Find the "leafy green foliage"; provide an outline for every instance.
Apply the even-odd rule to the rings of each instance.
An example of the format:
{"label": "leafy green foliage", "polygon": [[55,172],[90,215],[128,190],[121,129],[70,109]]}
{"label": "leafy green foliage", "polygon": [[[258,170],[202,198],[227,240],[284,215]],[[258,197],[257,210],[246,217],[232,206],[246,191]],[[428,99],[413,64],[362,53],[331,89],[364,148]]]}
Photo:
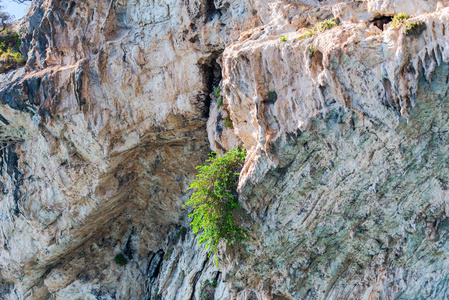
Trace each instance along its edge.
{"label": "leafy green foliage", "polygon": [[19,51],[19,48],[21,44],[20,35],[16,33],[8,33],[0,35],[0,74],[19,67],[25,64],[25,60]]}
{"label": "leafy green foliage", "polygon": [[312,29],[309,29],[307,33],[299,38],[299,40],[300,40],[311,37],[316,34],[324,32],[334,27],[339,25],[340,21],[336,18],[331,18],[333,19],[327,19],[322,22],[317,23]]}
{"label": "leafy green foliage", "polygon": [[404,23],[403,28],[404,34],[409,36],[412,35],[418,35],[422,33],[426,28],[426,24],[420,21],[415,21],[411,22],[408,22]]}
{"label": "leafy green foliage", "polygon": [[199,238],[199,245],[206,243],[205,248],[210,250],[211,252],[216,253],[219,242],[223,240],[229,244],[242,241],[245,237],[246,231],[238,226],[235,219],[235,210],[241,205],[238,200],[236,191],[239,176],[239,172],[246,157],[246,150],[236,148],[221,156],[214,152],[208,158],[205,165],[197,167],[199,173],[194,181],[190,186],[194,191],[190,199],[186,204],[192,206],[194,210],[189,216],[194,218],[191,225],[195,234],[202,232]]}
{"label": "leafy green foliage", "polygon": [[286,42],[288,39],[284,36],[280,37],[279,36],[279,40],[282,42]]}
{"label": "leafy green foliage", "polygon": [[120,253],[116,255],[114,259],[115,263],[121,266],[127,265],[128,261],[124,256],[122,253]]}
{"label": "leafy green foliage", "polygon": [[394,16],[392,20],[392,27],[395,27],[399,25],[404,23],[407,19],[411,18],[411,16],[403,12],[395,15]]}

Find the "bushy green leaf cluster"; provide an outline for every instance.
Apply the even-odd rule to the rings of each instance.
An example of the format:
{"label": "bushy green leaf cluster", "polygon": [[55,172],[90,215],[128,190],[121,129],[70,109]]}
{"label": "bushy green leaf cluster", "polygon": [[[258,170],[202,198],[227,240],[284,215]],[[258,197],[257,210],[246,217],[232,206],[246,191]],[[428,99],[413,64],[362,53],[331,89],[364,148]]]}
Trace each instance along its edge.
{"label": "bushy green leaf cluster", "polygon": [[398,13],[393,16],[392,23],[392,27],[395,27],[403,23],[408,19],[412,17],[406,13]]}
{"label": "bushy green leaf cluster", "polygon": [[406,13],[400,13],[395,15],[394,16],[392,20],[392,27],[395,27],[399,25],[402,25],[404,34],[409,36],[412,35],[418,35],[422,33],[426,28],[426,24],[424,22],[420,21],[406,21],[412,17]]}
{"label": "bushy green leaf cluster", "polygon": [[190,188],[194,190],[190,200],[185,204],[193,206],[193,212],[188,216],[193,217],[191,225],[195,234],[202,232],[199,238],[199,245],[206,243],[205,248],[210,250],[212,254],[216,252],[219,241],[223,240],[229,244],[235,242],[243,241],[246,231],[238,226],[235,219],[235,210],[241,205],[238,200],[238,196],[236,191],[238,182],[239,174],[246,156],[246,150],[236,148],[223,155],[219,155],[213,152],[206,161],[205,165],[197,167],[199,173]]}
{"label": "bushy green leaf cluster", "polygon": [[411,21],[413,22],[408,22],[404,23],[403,28],[404,34],[407,35],[418,35],[422,33],[426,28],[426,24],[424,22],[418,21]]}
{"label": "bushy green leaf cluster", "polygon": [[19,67],[25,63],[25,60],[19,51],[19,48],[21,43],[19,34],[15,33],[9,33],[0,35],[0,74]]}

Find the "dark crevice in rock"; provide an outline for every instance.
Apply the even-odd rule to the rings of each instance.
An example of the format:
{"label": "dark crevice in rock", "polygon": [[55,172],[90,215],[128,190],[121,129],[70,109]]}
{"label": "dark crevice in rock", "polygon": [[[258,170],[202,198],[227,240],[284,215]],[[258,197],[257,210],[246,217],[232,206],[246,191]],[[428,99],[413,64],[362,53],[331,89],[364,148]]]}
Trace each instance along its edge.
{"label": "dark crevice in rock", "polygon": [[75,1],[71,1],[69,5],[66,1],[63,5],[63,10],[67,11],[66,12],[66,16],[72,16],[75,11],[76,6],[76,2]]}
{"label": "dark crevice in rock", "polygon": [[14,150],[17,143],[0,143],[0,173],[4,173],[4,169],[6,166],[6,172],[11,179],[14,188],[13,195],[15,206],[12,211],[17,215],[21,213],[18,206],[18,203],[20,199],[20,187],[23,183],[23,180],[20,180],[21,173],[18,168],[18,164],[19,158],[17,154]]}
{"label": "dark crevice in rock", "polygon": [[315,50],[312,55],[312,62],[311,69],[312,71],[315,75],[320,73],[324,70],[323,63],[324,57],[322,52],[318,50]]}
{"label": "dark crevice in rock", "polygon": [[195,274],[192,286],[193,287],[192,292],[190,299],[190,300],[194,300],[195,298],[195,294],[196,288],[198,281],[206,266],[209,260],[209,255],[204,262],[200,271],[199,271]]}
{"label": "dark crevice in rock", "polygon": [[392,20],[392,16],[388,16],[382,15],[384,16],[379,16],[374,18],[371,22],[373,24],[377,27],[383,31],[386,24],[390,23]]}
{"label": "dark crevice in rock", "polygon": [[80,68],[72,73],[72,81],[74,89],[74,94],[78,103],[80,109],[81,111],[82,105],[86,105],[86,100],[84,99],[82,95],[83,83],[83,76],[84,72],[83,71],[83,67]]}
{"label": "dark crevice in rock", "polygon": [[153,284],[156,280],[160,273],[164,255],[164,252],[161,250],[154,255],[149,264],[148,270],[147,272],[150,284]]}
{"label": "dark crevice in rock", "polygon": [[220,121],[224,118],[223,117],[221,113],[220,112],[217,116],[216,121],[215,131],[217,132],[220,138],[221,139],[223,131],[222,122]]}
{"label": "dark crevice in rock", "polygon": [[397,113],[401,112],[400,111],[399,103],[398,103],[396,94],[393,92],[393,88],[391,82],[388,78],[384,78],[382,82],[385,91],[385,95],[384,96],[381,100],[383,105],[384,105]]}
{"label": "dark crevice in rock", "polygon": [[28,94],[29,102],[32,105],[38,105],[40,104],[40,100],[36,95],[38,91],[41,87],[41,84],[42,78],[37,76],[36,77],[32,77],[24,81],[23,88],[24,93]]}
{"label": "dark crevice in rock", "polygon": [[3,105],[7,105],[11,108],[15,110],[21,111],[25,111],[25,110],[27,106],[24,102],[28,99],[23,95],[22,91],[22,87],[18,84],[10,84],[0,92],[0,98],[1,102]]}
{"label": "dark crevice in rock", "polygon": [[205,92],[198,95],[198,101],[202,108],[202,118],[209,118],[211,100],[210,94],[213,93],[214,87],[218,85],[222,79],[222,72],[221,67],[216,60],[222,55],[222,51],[217,51],[212,53],[209,57],[204,63],[200,64],[200,71],[202,75],[205,88]]}
{"label": "dark crevice in rock", "polygon": [[206,0],[204,6],[205,4],[205,9],[204,14],[206,21],[211,21],[217,14],[221,17],[221,13],[219,9],[217,9],[214,3],[214,0]]}
{"label": "dark crevice in rock", "polygon": [[9,125],[10,124],[9,121],[8,122],[6,118],[4,118],[0,113],[0,121],[4,123],[5,125]]}
{"label": "dark crevice in rock", "polygon": [[133,237],[136,233],[137,232],[135,227],[133,227],[131,231],[131,233],[127,240],[125,247],[123,251],[123,254],[130,260],[134,258],[134,255],[135,251],[132,239]]}

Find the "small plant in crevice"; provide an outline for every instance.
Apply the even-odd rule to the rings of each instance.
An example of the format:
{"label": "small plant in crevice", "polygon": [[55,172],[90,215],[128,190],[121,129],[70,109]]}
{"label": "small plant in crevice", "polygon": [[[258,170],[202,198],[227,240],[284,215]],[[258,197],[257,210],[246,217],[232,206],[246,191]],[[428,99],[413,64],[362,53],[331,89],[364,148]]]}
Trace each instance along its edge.
{"label": "small plant in crevice", "polygon": [[115,256],[114,260],[117,265],[124,266],[128,263],[128,261],[122,253],[120,253]]}
{"label": "small plant in crevice", "polygon": [[170,257],[174,251],[174,248],[170,248],[164,255],[164,260],[166,261],[170,259]]}
{"label": "small plant in crevice", "polygon": [[315,52],[315,49],[313,45],[311,45],[313,44],[309,45],[309,52],[312,56]]}
{"label": "small plant in crevice", "polygon": [[339,25],[340,21],[336,18],[331,18],[333,19],[327,19],[322,22],[317,23],[314,28],[316,32],[317,33],[321,33],[326,31],[334,27]]}
{"label": "small plant in crevice", "polygon": [[284,36],[280,36],[282,37],[278,37],[281,42],[285,42],[289,40]]}
{"label": "small plant in crevice", "polygon": [[308,30],[309,31],[298,39],[300,40],[311,37],[317,34],[322,33],[340,24],[340,22],[337,18],[333,18],[331,19],[327,19],[322,22],[317,23],[313,28]]}
{"label": "small plant in crevice", "polygon": [[265,101],[271,104],[273,104],[277,101],[278,97],[277,92],[275,91],[269,91],[267,94]]}
{"label": "small plant in crevice", "polygon": [[220,86],[218,86],[214,88],[214,95],[216,99],[217,97],[217,100],[220,96],[221,89]]}
{"label": "small plant in crevice", "polygon": [[211,282],[208,280],[204,281],[200,288],[200,299],[203,300],[207,300],[214,299],[213,297],[215,293],[215,289],[218,285],[217,279],[215,279]]}
{"label": "small plant in crevice", "polygon": [[193,212],[188,216],[193,218],[191,225],[195,234],[200,234],[199,239],[199,245],[206,244],[205,248],[210,250],[209,255],[216,252],[220,241],[224,241],[228,244],[240,242],[244,240],[246,236],[246,231],[239,226],[236,221],[236,209],[242,204],[238,201],[237,186],[239,177],[239,173],[246,157],[246,150],[236,148],[223,155],[213,152],[206,161],[205,165],[197,167],[199,173],[194,181],[190,186],[193,191],[191,198],[184,206],[193,206]]}
{"label": "small plant in crevice", "polygon": [[426,24],[424,22],[420,21],[411,21],[413,22],[408,22],[404,23],[403,27],[403,31],[405,35],[409,36],[414,35],[418,35],[422,33],[426,28]]}
{"label": "small plant in crevice", "polygon": [[223,120],[225,128],[230,129],[234,129],[232,120],[228,117],[227,117]]}
{"label": "small plant in crevice", "polygon": [[399,25],[404,23],[407,19],[411,18],[411,16],[406,13],[402,12],[394,15],[392,21],[392,27],[395,27]]}
{"label": "small plant in crevice", "polygon": [[217,101],[217,107],[219,108],[224,106],[224,103],[222,97],[220,96]]}
{"label": "small plant in crevice", "polygon": [[185,235],[186,237],[187,232],[187,228],[186,228],[182,226],[182,227],[179,228],[174,236],[174,243],[176,244],[180,239],[184,239]]}
{"label": "small plant in crevice", "polygon": [[218,86],[214,88],[214,95],[217,100],[217,107],[219,108],[223,106],[224,106],[223,99],[221,95],[220,96],[221,90],[220,86]]}
{"label": "small plant in crevice", "polygon": [[313,29],[309,29],[307,33],[300,37],[299,40],[305,39],[313,36],[314,34],[314,33]]}

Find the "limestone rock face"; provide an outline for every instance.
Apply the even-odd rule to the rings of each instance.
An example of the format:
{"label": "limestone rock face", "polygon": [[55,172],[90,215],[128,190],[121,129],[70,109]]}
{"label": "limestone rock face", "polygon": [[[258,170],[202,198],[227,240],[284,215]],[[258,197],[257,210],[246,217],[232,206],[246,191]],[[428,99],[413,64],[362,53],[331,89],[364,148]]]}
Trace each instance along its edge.
{"label": "limestone rock face", "polygon": [[[0,297],[7,299],[424,299],[447,299],[448,206],[449,76],[448,1],[400,0],[329,1],[135,0],[38,0],[33,3],[24,26],[22,51],[28,55],[26,67],[0,75],[0,182]],[[188,187],[210,150],[221,152],[243,145],[249,153],[240,177],[239,190],[244,212],[240,222],[248,231],[248,239],[240,245],[221,245],[218,256],[219,268],[188,229],[188,209],[183,207],[190,195]],[[339,25],[307,37],[308,29],[329,18],[338,18]],[[411,15],[412,30],[405,31],[406,23],[392,28],[391,17],[401,11]]]}

